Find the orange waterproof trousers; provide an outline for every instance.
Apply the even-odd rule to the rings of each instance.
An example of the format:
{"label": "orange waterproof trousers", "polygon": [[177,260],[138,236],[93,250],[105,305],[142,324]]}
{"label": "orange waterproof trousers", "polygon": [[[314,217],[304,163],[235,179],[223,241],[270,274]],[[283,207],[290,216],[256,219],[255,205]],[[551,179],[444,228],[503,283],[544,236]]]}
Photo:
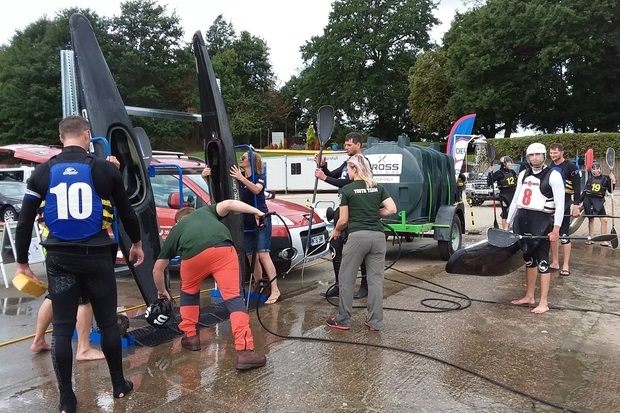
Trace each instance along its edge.
{"label": "orange waterproof trousers", "polygon": [[200,303],[200,285],[208,276],[213,275],[226,306],[230,313],[231,326],[235,339],[235,350],[254,350],[254,343],[252,333],[249,326],[249,317],[241,293],[238,259],[234,245],[229,246],[220,246],[208,248],[194,257],[181,261],[180,273],[181,281],[181,296],[180,311],[182,320],[178,327],[189,337],[196,335],[196,325],[199,321]]}

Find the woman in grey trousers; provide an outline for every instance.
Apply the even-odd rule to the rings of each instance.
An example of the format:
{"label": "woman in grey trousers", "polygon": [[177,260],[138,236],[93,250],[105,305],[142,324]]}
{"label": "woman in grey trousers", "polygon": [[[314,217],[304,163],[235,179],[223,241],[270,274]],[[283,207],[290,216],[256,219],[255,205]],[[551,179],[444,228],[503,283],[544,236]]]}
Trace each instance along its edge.
{"label": "woman in grey trousers", "polygon": [[386,217],[396,213],[396,205],[383,186],[375,182],[368,164],[362,154],[352,155],[346,163],[351,183],[343,187],[340,208],[340,216],[331,237],[337,238],[341,236],[341,232],[348,224],[349,230],[348,239],[343,249],[342,264],[339,276],[340,296],[339,313],[327,319],[327,325],[333,329],[348,330],[351,326],[351,315],[357,270],[365,258],[368,284],[367,315],[364,325],[370,330],[380,330],[383,326],[383,285],[386,243],[381,217]]}

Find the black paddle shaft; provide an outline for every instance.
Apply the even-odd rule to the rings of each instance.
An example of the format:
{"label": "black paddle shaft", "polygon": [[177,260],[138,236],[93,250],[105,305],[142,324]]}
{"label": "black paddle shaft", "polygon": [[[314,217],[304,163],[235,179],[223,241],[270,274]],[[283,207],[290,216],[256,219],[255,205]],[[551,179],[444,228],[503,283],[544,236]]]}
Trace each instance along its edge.
{"label": "black paddle shaft", "polygon": [[[489,244],[497,247],[504,248],[512,246],[521,239],[548,239],[548,235],[522,235],[493,228],[489,228],[487,231],[487,237]],[[595,242],[612,241],[613,239],[617,239],[617,235],[613,234],[604,234],[593,237],[560,237],[563,239],[574,239],[589,240]]]}
{"label": "black paddle shaft", "polygon": [[[606,150],[606,162],[611,174],[615,164],[615,150],[611,147]],[[614,205],[613,190],[616,188],[612,188],[611,196],[612,212],[612,223],[611,234],[616,235],[614,215],[615,215],[614,210]],[[616,236],[611,242],[612,248],[614,249],[618,248],[618,239]]]}

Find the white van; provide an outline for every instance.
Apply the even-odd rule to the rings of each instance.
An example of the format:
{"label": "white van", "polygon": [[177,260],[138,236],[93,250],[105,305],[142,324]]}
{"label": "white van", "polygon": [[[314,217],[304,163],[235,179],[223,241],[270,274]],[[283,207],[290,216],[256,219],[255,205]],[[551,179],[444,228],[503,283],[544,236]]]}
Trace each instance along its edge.
{"label": "white van", "polygon": [[0,181],[22,182],[26,183],[31,174],[34,169],[34,166],[15,166],[11,167],[0,167]]}

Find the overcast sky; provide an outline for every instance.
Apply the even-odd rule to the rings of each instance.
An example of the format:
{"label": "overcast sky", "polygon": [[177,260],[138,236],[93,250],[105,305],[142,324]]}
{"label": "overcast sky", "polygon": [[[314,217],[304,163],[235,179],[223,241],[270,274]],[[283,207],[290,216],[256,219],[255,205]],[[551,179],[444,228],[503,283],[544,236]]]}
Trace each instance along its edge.
{"label": "overcast sky", "polygon": [[[169,13],[174,9],[180,18],[185,32],[185,40],[189,43],[194,32],[200,30],[205,33],[219,14],[232,24],[237,33],[245,30],[264,39],[270,49],[270,57],[275,73],[282,84],[295,74],[302,63],[299,48],[313,36],[322,34],[330,13],[332,0],[314,0],[310,1],[288,0],[224,0],[216,2],[212,0],[195,1],[179,0],[159,0],[159,4],[166,5]],[[25,7],[13,8],[3,7],[3,11],[0,15],[0,44],[7,44],[17,30],[22,30],[43,16],[53,19],[59,10],[73,7],[90,8],[102,16],[110,17],[120,14],[120,1],[114,0],[31,0]],[[466,9],[461,0],[441,0],[435,15],[443,23],[432,32],[433,39],[440,41],[442,34],[449,28],[456,8],[462,11]]]}

